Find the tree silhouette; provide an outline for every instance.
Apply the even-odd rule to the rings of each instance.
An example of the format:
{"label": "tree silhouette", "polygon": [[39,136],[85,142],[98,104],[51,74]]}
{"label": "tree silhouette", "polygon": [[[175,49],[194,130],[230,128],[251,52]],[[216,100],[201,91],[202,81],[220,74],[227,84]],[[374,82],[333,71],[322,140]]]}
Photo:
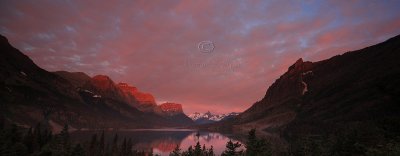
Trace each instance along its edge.
{"label": "tree silhouette", "polygon": [[173,151],[168,155],[173,156],[180,156],[182,154],[181,151],[181,150],[178,144],[177,144]]}
{"label": "tree silhouette", "polygon": [[195,156],[199,156],[202,155],[202,151],[201,146],[199,142],[197,142],[195,146],[194,153]]}
{"label": "tree silhouette", "polygon": [[239,142],[233,143],[232,140],[229,140],[226,145],[226,150],[221,154],[224,156],[233,156],[242,154],[242,151],[237,151],[237,148],[241,147],[241,144]]}
{"label": "tree silhouette", "polygon": [[207,156],[214,156],[215,155],[214,152],[213,147],[212,145],[208,151]]}
{"label": "tree silhouette", "polygon": [[23,141],[26,147],[27,147],[27,151],[30,153],[33,153],[34,147],[34,138],[32,130],[32,127],[30,127],[28,131],[25,135]]}
{"label": "tree silhouette", "polygon": [[119,145],[118,144],[118,136],[119,135],[115,134],[112,144],[112,147],[111,152],[112,156],[117,156],[118,154],[119,148],[118,150]]}
{"label": "tree silhouette", "polygon": [[105,144],[104,135],[104,131],[102,131],[102,133],[100,137],[98,148],[99,152],[99,156],[104,156],[105,154]]}
{"label": "tree silhouette", "polygon": [[259,139],[257,138],[255,133],[256,131],[255,129],[251,129],[248,134],[248,138],[246,144],[246,155],[251,156],[268,156],[272,155],[272,154],[269,143],[264,139]]}
{"label": "tree silhouette", "polygon": [[89,150],[88,153],[89,151],[88,155],[91,156],[96,156],[98,155],[97,144],[98,146],[97,138],[97,134],[94,134],[92,137],[91,141],[90,142]]}
{"label": "tree silhouette", "polygon": [[125,137],[123,141],[123,142],[120,149],[121,149],[120,154],[120,156],[127,156],[128,155],[128,151],[129,149],[127,145],[127,141]]}
{"label": "tree silhouette", "polygon": [[183,153],[183,155],[188,156],[193,156],[194,155],[194,151],[192,146],[189,146],[187,151]]}
{"label": "tree silhouette", "polygon": [[85,156],[85,151],[80,144],[76,144],[71,153],[71,156]]}

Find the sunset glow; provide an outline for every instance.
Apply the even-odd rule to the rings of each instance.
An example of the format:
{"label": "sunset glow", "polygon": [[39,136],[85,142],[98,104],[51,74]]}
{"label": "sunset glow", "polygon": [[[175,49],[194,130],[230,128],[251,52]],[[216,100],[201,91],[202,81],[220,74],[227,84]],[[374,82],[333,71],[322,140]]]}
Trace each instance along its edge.
{"label": "sunset glow", "polygon": [[[153,1],[120,1],[116,2],[106,1],[44,1],[40,3],[32,1],[1,0],[0,5],[0,33],[9,39],[10,43],[27,55],[42,68],[51,71],[80,71],[92,76],[100,74],[109,76],[115,83],[124,82],[136,87],[141,91],[152,94],[158,104],[169,102],[182,104],[185,114],[210,111],[216,113],[242,112],[264,96],[267,88],[299,58],[308,61],[317,61],[381,42],[400,33],[400,1],[316,1],[312,0],[306,1],[188,1],[165,0]],[[198,44],[204,41],[212,43],[203,47],[211,49],[208,53],[200,50]]]}

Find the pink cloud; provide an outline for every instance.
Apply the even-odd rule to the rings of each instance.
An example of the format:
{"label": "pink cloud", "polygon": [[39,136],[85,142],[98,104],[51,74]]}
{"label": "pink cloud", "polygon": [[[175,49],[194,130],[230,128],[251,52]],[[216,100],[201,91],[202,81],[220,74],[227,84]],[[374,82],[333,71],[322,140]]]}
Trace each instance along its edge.
{"label": "pink cloud", "polygon": [[[31,2],[5,1],[0,4],[0,33],[8,37],[12,44],[31,57],[39,66],[52,71],[58,70],[83,71],[91,75],[100,74],[108,75],[117,82],[122,81],[136,86],[146,92],[153,93],[158,101],[170,101],[184,104],[185,113],[210,111],[222,113],[234,111],[243,111],[265,95],[266,89],[300,57],[313,61],[325,59],[338,54],[377,43],[400,33],[400,14],[394,1],[378,3],[371,1],[354,1],[348,2],[328,1],[324,2],[318,1],[295,2],[291,1],[237,1],[233,2],[217,1],[146,1],[135,1],[104,2],[98,1],[49,1]],[[203,40],[209,40],[215,43],[215,50],[210,54],[199,53],[196,45]],[[236,65],[235,70],[231,70],[229,65]],[[197,63],[206,67],[196,67]]]}

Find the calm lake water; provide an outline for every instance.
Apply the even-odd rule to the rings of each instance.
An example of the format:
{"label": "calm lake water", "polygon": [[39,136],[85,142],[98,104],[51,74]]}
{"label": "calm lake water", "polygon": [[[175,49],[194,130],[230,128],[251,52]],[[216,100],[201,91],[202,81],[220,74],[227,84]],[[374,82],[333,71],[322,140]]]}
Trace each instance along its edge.
{"label": "calm lake water", "polygon": [[[132,130],[105,131],[105,139],[107,143],[111,143],[113,139],[115,134],[118,134],[119,142],[124,138],[131,138],[133,142],[133,148],[140,151],[153,152],[153,154],[158,154],[163,156],[168,155],[175,148],[178,143],[181,149],[186,150],[190,145],[194,146],[199,141],[201,145],[205,144],[208,149],[212,144],[215,154],[219,155],[225,150],[225,146],[227,142],[231,139],[236,142],[237,141],[234,136],[225,134],[225,135],[219,133],[202,131],[199,132],[200,136],[195,136],[198,132],[197,130],[185,129],[135,129]],[[71,133],[71,136],[74,141],[81,142],[89,142],[93,134],[101,135],[101,131],[76,131]]]}

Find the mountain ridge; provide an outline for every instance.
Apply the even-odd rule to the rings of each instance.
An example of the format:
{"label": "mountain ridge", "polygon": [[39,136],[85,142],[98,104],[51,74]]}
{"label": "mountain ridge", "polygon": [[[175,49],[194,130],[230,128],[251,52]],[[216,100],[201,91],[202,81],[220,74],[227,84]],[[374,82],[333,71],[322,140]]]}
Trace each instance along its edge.
{"label": "mountain ridge", "polygon": [[305,134],[313,133],[311,134],[330,133],[343,127],[352,125],[356,123],[373,125],[378,126],[381,121],[390,118],[399,118],[400,109],[398,103],[400,103],[400,90],[394,86],[400,86],[400,64],[398,60],[400,59],[400,36],[396,36],[384,42],[358,50],[353,51],[332,57],[328,59],[315,62],[304,61],[300,58],[281,76],[268,88],[264,97],[234,119],[223,123],[209,126],[210,129],[227,129],[241,133],[246,133],[249,129],[256,128],[259,132],[276,133],[291,138]]}
{"label": "mountain ridge", "polygon": [[[2,118],[9,124],[14,123],[26,127],[34,126],[38,123],[51,127],[55,131],[64,124],[69,124],[73,129],[92,128],[134,128],[175,127],[190,124],[190,119],[185,122],[180,122],[152,113],[143,112],[134,107],[129,106],[122,92],[118,87],[108,76],[102,75],[98,75],[91,78],[85,74],[80,72],[75,72],[71,73],[65,71],[49,72],[39,67],[27,56],[11,45],[5,37],[0,35],[0,67],[0,96]],[[177,116],[175,119],[185,118],[185,116]]]}

